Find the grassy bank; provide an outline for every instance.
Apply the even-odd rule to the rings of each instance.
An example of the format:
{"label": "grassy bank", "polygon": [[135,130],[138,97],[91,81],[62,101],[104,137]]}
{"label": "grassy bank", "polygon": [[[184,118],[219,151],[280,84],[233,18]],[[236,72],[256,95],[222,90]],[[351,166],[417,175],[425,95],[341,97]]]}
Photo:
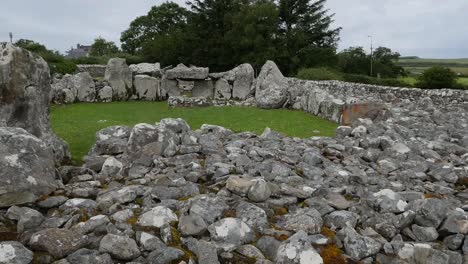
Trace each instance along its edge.
{"label": "grassy bank", "polygon": [[286,135],[305,138],[320,135],[333,137],[337,124],[300,111],[295,111],[282,109],[274,110],[266,110],[244,107],[217,107],[195,108],[169,108],[166,102],[115,102],[104,104],[88,104],[82,103],[63,106],[52,106],[51,113],[52,127],[57,134],[69,143],[74,160],[79,162],[95,141],[95,133],[99,130],[108,126],[121,125],[133,126],[138,123],[154,123],[164,118],[171,117],[175,118],[179,117],[185,119],[193,129],[197,129],[204,123],[224,126],[237,132],[249,131],[261,134],[265,127],[269,127]]}

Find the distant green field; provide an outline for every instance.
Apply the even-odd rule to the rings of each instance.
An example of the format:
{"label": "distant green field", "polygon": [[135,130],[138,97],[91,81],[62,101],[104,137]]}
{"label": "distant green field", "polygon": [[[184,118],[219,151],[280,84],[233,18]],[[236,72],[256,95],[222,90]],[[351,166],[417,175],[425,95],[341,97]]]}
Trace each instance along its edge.
{"label": "distant green field", "polygon": [[427,69],[427,68],[435,66],[440,66],[449,68],[458,74],[468,77],[468,58],[452,59],[434,59],[426,58],[428,59],[422,58],[403,58],[398,61],[398,65],[403,67],[413,75],[419,75]]}
{"label": "distant green field", "polygon": [[[417,77],[411,76],[407,76],[409,77],[403,77],[399,79],[411,85],[415,85],[417,82]],[[458,77],[458,82],[463,85],[468,85],[468,77],[460,77],[459,79]]]}
{"label": "distant green field", "polygon": [[445,63],[456,64],[468,64],[468,58],[452,59],[440,59],[422,58],[418,58],[410,59],[402,58],[404,59],[399,59],[399,62],[402,63],[426,63],[441,64]]}

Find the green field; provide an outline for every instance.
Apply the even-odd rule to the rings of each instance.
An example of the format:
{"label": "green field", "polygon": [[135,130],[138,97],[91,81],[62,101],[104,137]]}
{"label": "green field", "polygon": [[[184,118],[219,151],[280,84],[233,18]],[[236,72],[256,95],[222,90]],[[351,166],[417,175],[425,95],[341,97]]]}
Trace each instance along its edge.
{"label": "green field", "polygon": [[193,108],[169,108],[166,102],[115,102],[113,103],[101,103],[89,104],[81,103],[63,106],[51,106],[51,121],[53,130],[69,144],[75,162],[79,163],[84,155],[88,152],[95,140],[95,133],[101,129],[109,126],[120,125],[132,126],[138,123],[154,123],[164,118],[171,117],[175,118],[179,117],[185,119],[195,131],[203,124],[211,124],[223,126],[236,132],[249,131],[261,134],[267,126],[286,135],[304,138],[314,136],[334,136],[337,124],[300,111],[280,109],[276,110],[267,110],[245,107],[215,107]]}
{"label": "green field", "polygon": [[439,66],[446,67],[451,69],[458,74],[468,77],[468,58],[456,59],[439,59],[409,58],[398,59],[398,65],[403,67],[413,75],[419,75],[425,70],[430,67],[435,66]]}
{"label": "green field", "polygon": [[[407,76],[409,77],[403,77],[399,79],[409,84],[414,86],[417,82],[417,77],[411,76]],[[466,77],[460,77],[457,79],[458,83],[459,83],[466,86],[468,85],[468,78]]]}

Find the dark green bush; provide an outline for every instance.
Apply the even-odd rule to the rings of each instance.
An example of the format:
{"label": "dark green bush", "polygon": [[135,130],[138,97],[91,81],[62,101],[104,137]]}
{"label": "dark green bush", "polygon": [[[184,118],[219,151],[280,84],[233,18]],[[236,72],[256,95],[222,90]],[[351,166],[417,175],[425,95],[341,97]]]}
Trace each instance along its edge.
{"label": "dark green bush", "polygon": [[349,74],[343,74],[343,80],[347,82],[360,83],[367,84],[384,86],[399,87],[412,87],[411,85],[403,81],[396,79],[389,78],[385,79],[383,79],[375,78],[363,75]]}
{"label": "dark green bush", "polygon": [[322,67],[320,68],[308,68],[299,70],[298,75],[297,73],[297,78],[307,80],[341,80],[343,79],[340,73],[332,69]]}
{"label": "dark green bush", "polygon": [[457,85],[457,77],[456,73],[451,70],[451,69],[439,66],[434,66],[424,71],[422,75],[420,76],[416,86],[421,88],[430,89],[451,88],[455,88]]}
{"label": "dark green bush", "polygon": [[69,60],[65,60],[67,59],[64,60],[60,62],[55,62],[49,63],[49,66],[51,74],[57,73],[64,74],[72,74],[76,72],[77,68],[76,64]]}

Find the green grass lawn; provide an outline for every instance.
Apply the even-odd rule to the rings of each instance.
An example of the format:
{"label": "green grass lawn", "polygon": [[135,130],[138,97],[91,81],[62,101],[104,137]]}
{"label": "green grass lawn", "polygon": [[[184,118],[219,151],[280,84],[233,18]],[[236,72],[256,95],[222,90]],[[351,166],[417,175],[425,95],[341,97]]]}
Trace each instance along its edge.
{"label": "green grass lawn", "polygon": [[267,110],[245,107],[214,107],[192,108],[169,108],[166,102],[116,102],[112,103],[99,103],[91,104],[81,103],[63,106],[51,106],[51,121],[53,130],[62,138],[69,143],[74,161],[79,163],[95,141],[95,133],[101,129],[109,126],[120,125],[132,126],[138,123],[154,123],[168,117],[185,119],[195,131],[203,124],[211,124],[223,126],[236,132],[249,131],[261,134],[266,126],[285,135],[305,138],[313,136],[334,136],[337,124],[311,115],[303,112],[283,109],[273,110]]}

